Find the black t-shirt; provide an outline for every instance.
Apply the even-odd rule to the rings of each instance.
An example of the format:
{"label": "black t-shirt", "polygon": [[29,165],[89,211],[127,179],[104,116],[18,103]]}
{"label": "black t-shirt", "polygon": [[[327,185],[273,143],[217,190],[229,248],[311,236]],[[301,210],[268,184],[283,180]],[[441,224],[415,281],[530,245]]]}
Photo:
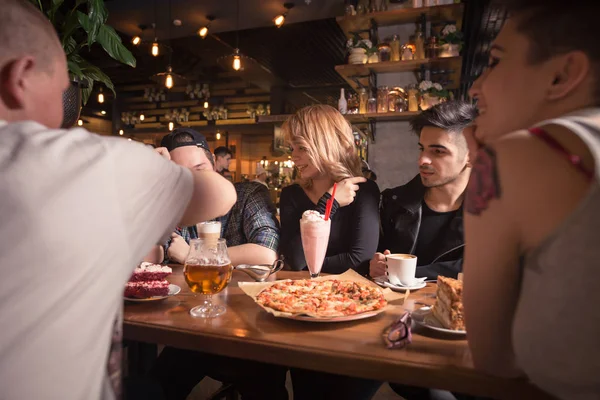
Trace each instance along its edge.
{"label": "black t-shirt", "polygon": [[[353,203],[345,207],[339,208],[331,218],[332,223],[326,256],[322,269],[323,273],[342,273],[349,269],[353,269],[362,274],[368,273],[369,262],[377,248],[379,236],[379,201],[380,193],[376,183],[370,180],[361,184]],[[317,208],[299,185],[295,184],[283,189],[280,201],[281,223],[281,240],[280,251],[285,257],[285,262],[294,270],[301,270],[306,267],[306,263],[301,242],[299,222],[304,211]]]}
{"label": "black t-shirt", "polygon": [[438,255],[430,251],[430,249],[438,249],[442,248],[445,233],[450,227],[451,222],[459,210],[447,212],[437,212],[429,208],[424,200],[422,202],[422,217],[414,254],[418,257],[418,266],[427,265],[431,264]]}

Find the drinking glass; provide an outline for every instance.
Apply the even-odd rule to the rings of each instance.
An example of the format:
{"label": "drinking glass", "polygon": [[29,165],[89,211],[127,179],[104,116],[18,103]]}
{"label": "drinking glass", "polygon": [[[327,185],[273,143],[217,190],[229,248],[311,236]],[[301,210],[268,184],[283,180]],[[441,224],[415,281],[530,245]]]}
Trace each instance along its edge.
{"label": "drinking glass", "polygon": [[320,272],[326,255],[330,233],[331,225],[331,219],[326,221],[322,220],[317,222],[313,222],[300,220],[301,239],[306,262],[309,270],[311,279],[319,277]]}
{"label": "drinking glass", "polygon": [[186,259],[183,270],[185,279],[192,292],[201,294],[205,296],[204,303],[191,309],[190,314],[195,317],[204,318],[211,318],[219,316],[226,312],[226,307],[212,304],[212,295],[221,292],[228,284],[231,279],[233,269],[231,263],[228,253],[225,239],[199,238],[190,241],[190,250]]}

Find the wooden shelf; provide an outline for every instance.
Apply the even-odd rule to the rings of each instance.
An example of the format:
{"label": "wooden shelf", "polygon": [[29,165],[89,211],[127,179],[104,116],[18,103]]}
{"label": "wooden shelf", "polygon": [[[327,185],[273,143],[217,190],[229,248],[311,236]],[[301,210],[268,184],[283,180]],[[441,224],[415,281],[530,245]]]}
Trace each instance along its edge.
{"label": "wooden shelf", "polygon": [[373,21],[378,27],[409,23],[416,23],[421,15],[425,15],[428,21],[435,22],[451,21],[456,24],[457,28],[461,29],[462,22],[463,4],[451,4],[438,6],[415,8],[401,8],[392,10],[353,16],[345,16],[336,18],[338,24],[345,33],[347,37],[352,37],[352,32],[370,30]]}
{"label": "wooden shelf", "polygon": [[424,65],[429,65],[435,69],[439,69],[453,71],[447,75],[452,84],[446,86],[449,90],[459,88],[462,64],[462,57],[452,57],[450,58],[443,58],[403,61],[391,61],[368,64],[348,64],[335,66],[336,72],[345,79],[348,84],[356,91],[360,86],[369,87],[369,77],[371,73],[393,73],[417,71]]}

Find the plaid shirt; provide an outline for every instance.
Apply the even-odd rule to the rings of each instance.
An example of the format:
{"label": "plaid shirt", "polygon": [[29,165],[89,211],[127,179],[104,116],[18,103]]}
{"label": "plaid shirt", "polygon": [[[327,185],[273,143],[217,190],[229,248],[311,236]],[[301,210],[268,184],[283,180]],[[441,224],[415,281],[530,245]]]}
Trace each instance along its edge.
{"label": "plaid shirt", "polygon": [[[251,243],[257,244],[278,252],[280,231],[278,221],[276,217],[276,209],[270,198],[269,191],[264,185],[254,182],[243,182],[234,184],[237,194],[237,200],[229,213],[216,219],[221,222],[221,237],[226,239],[228,247]],[[174,231],[187,241],[198,238],[196,226],[184,228],[179,227]],[[165,246],[165,263],[169,262],[167,255],[170,240]]]}

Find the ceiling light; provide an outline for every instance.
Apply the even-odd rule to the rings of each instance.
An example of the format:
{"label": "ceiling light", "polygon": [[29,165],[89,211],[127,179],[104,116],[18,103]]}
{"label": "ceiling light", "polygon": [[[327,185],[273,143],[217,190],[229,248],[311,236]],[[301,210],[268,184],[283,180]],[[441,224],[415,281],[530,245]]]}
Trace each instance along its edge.
{"label": "ceiling light", "polygon": [[169,131],[173,131],[174,127],[174,123],[173,122],[169,122],[168,127]]}
{"label": "ceiling light", "polygon": [[132,40],[132,44],[137,46],[138,45],[141,43],[141,38],[138,36],[134,36]]}
{"label": "ceiling light", "polygon": [[274,24],[279,28],[280,27],[284,24],[285,20],[285,14],[281,14],[277,16],[273,19]]}
{"label": "ceiling light", "polygon": [[207,36],[209,31],[209,27],[211,26],[212,21],[214,21],[215,17],[211,15],[210,15],[206,17],[208,21],[209,21],[207,25],[198,30],[198,34],[203,40]]}
{"label": "ceiling light", "polygon": [[128,138],[128,141],[132,141],[132,139],[130,138]]}
{"label": "ceiling light", "polygon": [[104,95],[102,91],[102,88],[100,88],[98,96],[98,103],[104,103],[105,97],[104,99]]}
{"label": "ceiling light", "polygon": [[102,115],[106,115],[106,111],[105,110],[101,110],[100,112]]}
{"label": "ceiling light", "polygon": [[290,9],[294,8],[294,3],[284,3],[283,7],[287,10],[284,13],[277,16],[273,19],[273,21],[277,28],[280,28],[284,23],[288,13]]}
{"label": "ceiling light", "polygon": [[241,59],[238,48],[237,47],[234,51],[233,60],[233,68],[235,71],[239,71],[240,70],[242,66],[241,63]]}
{"label": "ceiling light", "polygon": [[209,102],[207,101],[204,102],[204,107],[205,109],[209,108]]}
{"label": "ceiling light", "polygon": [[171,89],[173,86],[173,78],[171,74],[167,74],[165,80],[165,86],[169,89]]}
{"label": "ceiling light", "polygon": [[77,121],[77,125],[79,126],[83,126],[83,122],[84,123],[82,119],[80,119]]}
{"label": "ceiling light", "polygon": [[220,140],[221,139],[221,135],[218,131],[216,134],[216,140]]}
{"label": "ceiling light", "polygon": [[140,121],[144,121],[145,117],[145,116],[143,113],[139,115],[141,116],[139,117]]}
{"label": "ceiling light", "polygon": [[152,45],[151,54],[156,57],[157,56],[159,55],[159,47],[157,42],[155,41]]}
{"label": "ceiling light", "polygon": [[124,132],[121,128],[119,131],[119,135],[123,136],[122,135],[124,134]]}

